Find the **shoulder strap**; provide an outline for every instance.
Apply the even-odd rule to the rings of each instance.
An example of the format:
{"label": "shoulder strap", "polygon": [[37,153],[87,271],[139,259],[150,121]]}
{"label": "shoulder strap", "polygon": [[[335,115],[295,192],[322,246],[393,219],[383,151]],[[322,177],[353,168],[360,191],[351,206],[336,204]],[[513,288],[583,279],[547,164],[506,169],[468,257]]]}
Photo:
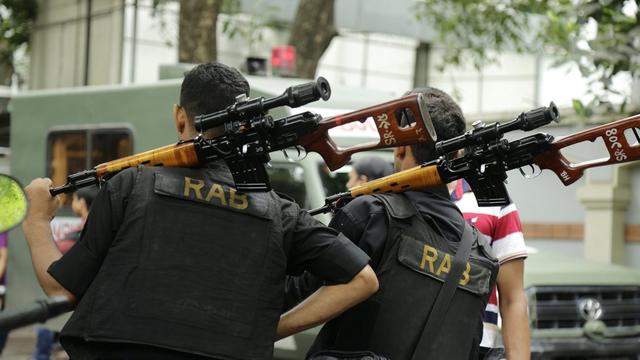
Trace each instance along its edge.
{"label": "shoulder strap", "polygon": [[389,194],[377,194],[371,195],[375,198],[381,201],[384,205],[388,215],[393,218],[400,219],[405,219],[418,214],[418,210],[415,207],[412,202],[407,199],[405,195],[401,193],[391,193]]}
{"label": "shoulder strap", "polygon": [[439,334],[438,327],[443,321],[448,310],[458,284],[468,261],[472,246],[476,238],[474,229],[465,221],[465,225],[460,243],[453,260],[451,270],[437,295],[413,355],[411,360],[426,359],[433,348],[436,339]]}
{"label": "shoulder strap", "polygon": [[380,201],[384,206],[387,217],[387,223],[388,227],[382,255],[380,259],[374,268],[378,271],[377,267],[381,264],[385,262],[388,257],[393,256],[391,250],[393,243],[392,232],[396,219],[408,218],[417,212],[415,208],[401,192],[396,194],[374,194],[372,196]]}

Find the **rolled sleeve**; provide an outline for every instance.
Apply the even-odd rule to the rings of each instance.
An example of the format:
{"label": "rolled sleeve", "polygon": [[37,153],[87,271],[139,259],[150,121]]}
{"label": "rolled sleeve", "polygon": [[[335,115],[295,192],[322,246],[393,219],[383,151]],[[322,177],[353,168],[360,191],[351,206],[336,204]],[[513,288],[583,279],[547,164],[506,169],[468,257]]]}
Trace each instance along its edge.
{"label": "rolled sleeve", "polygon": [[369,256],[343,235],[334,230],[327,227],[309,215],[303,210],[299,209],[294,216],[284,222],[289,224],[285,232],[290,233],[287,271],[288,275],[299,275],[306,270],[323,281],[329,283],[347,283],[369,263]]}
{"label": "rolled sleeve", "polygon": [[339,233],[335,241],[329,246],[323,249],[319,255],[310,263],[309,272],[323,279],[328,283],[344,283],[348,282],[364,268],[369,262],[370,258],[364,251],[359,248],[343,235]]}
{"label": "rolled sleeve", "polygon": [[79,298],[85,293],[100,268],[101,262],[91,251],[89,251],[83,243],[77,243],[60,259],[54,262],[48,269],[48,273],[60,283],[67,290]]}

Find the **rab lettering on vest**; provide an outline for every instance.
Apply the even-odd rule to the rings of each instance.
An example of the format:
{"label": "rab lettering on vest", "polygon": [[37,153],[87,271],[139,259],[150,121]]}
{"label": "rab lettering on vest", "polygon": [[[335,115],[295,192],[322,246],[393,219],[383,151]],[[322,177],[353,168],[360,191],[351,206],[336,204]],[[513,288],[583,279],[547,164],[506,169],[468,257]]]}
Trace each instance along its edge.
{"label": "rab lettering on vest", "polygon": [[[443,273],[449,273],[451,268],[451,255],[443,251],[440,254],[437,249],[431,246],[424,244],[422,258],[420,264],[420,268],[425,271],[427,271],[437,276]],[[467,261],[465,271],[463,272],[462,277],[459,282],[460,285],[467,285],[470,279],[471,264]]]}
{"label": "rab lettering on vest", "polygon": [[211,202],[217,202],[223,206],[228,206],[235,209],[242,210],[247,209],[249,204],[248,199],[246,194],[238,194],[236,189],[232,188],[228,188],[228,193],[221,184],[215,183],[211,183],[207,184],[204,180],[190,178],[185,176],[184,179],[184,190],[183,195],[188,198]]}

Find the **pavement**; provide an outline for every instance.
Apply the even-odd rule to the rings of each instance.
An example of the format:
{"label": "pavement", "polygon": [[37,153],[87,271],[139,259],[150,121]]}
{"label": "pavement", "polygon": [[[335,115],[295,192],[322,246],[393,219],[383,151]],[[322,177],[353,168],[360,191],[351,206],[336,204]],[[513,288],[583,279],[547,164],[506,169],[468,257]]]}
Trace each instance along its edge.
{"label": "pavement", "polygon": [[10,333],[4,350],[0,356],[0,359],[5,360],[31,360],[31,356],[35,349],[36,337],[36,330],[37,326],[29,326],[15,330]]}

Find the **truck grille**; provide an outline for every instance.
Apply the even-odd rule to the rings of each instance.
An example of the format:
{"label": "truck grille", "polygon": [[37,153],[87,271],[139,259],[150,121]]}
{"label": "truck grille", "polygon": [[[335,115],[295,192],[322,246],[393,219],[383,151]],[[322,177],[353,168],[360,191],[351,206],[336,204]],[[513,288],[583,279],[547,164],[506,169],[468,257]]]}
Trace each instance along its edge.
{"label": "truck grille", "polygon": [[587,320],[601,320],[609,327],[626,327],[640,325],[640,286],[539,286],[526,289],[529,300],[530,318],[533,329],[555,329],[582,328]]}

